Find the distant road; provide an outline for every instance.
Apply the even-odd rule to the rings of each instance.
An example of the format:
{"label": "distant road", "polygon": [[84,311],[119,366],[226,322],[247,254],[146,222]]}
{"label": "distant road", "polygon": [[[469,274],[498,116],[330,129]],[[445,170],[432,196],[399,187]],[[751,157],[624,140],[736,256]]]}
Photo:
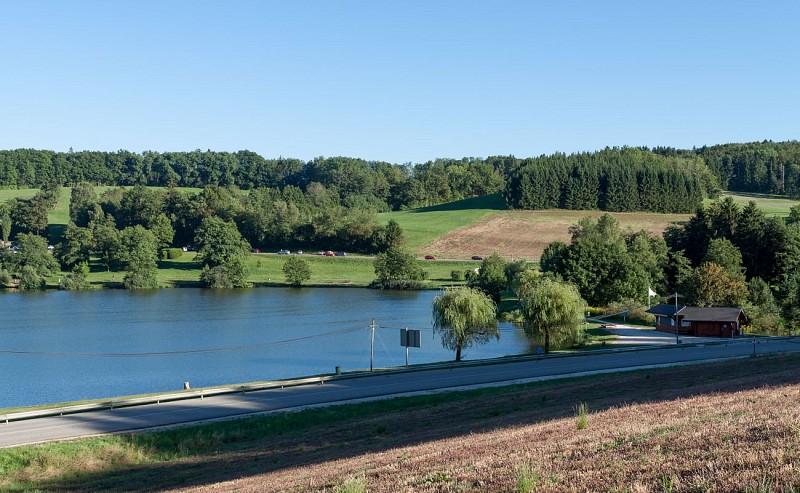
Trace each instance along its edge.
{"label": "distant road", "polygon": [[759,338],[755,344],[749,339],[739,339],[726,345],[695,345],[664,347],[646,350],[584,353],[565,357],[549,357],[497,364],[468,364],[430,370],[378,373],[364,377],[339,379],[319,384],[209,397],[198,399],[89,412],[58,417],[48,417],[0,424],[0,447],[4,447],[103,434],[125,432],[151,428],[279,411],[422,392],[433,392],[465,387],[509,384],[572,375],[651,367],[661,365],[684,364],[750,356],[755,351],[757,355],[800,351],[800,339],[779,339]]}

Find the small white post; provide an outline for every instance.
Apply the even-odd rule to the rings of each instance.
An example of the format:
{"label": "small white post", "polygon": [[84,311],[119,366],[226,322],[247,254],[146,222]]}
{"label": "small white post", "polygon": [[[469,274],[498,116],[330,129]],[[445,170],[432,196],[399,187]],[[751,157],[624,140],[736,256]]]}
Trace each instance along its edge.
{"label": "small white post", "polygon": [[371,341],[370,362],[370,372],[374,371],[373,370],[374,348],[375,323],[374,319],[372,320],[371,329]]}

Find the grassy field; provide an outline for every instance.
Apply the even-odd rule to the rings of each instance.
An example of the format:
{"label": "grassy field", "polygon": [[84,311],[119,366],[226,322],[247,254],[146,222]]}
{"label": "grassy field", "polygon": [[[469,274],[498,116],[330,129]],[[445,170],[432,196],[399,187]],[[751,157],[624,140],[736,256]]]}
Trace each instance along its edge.
{"label": "grassy field", "polygon": [[397,399],[280,414],[151,433],[138,433],[0,450],[0,488],[4,491],[224,491],[517,492],[606,491],[652,492],[737,491],[746,492],[797,491],[800,486],[800,374],[796,370],[799,354],[529,384]]}
{"label": "grassy field", "polygon": [[[798,205],[800,202],[782,196],[761,194],[735,193],[723,192],[720,197],[720,200],[730,196],[740,207],[744,207],[749,201],[754,201],[762,212],[767,216],[788,217],[791,207]],[[713,201],[707,199],[704,203],[706,206]]]}
{"label": "grassy field", "polygon": [[[499,196],[489,196],[426,209],[388,213],[382,215],[382,220],[395,219],[403,229],[408,240],[408,245],[420,255],[431,254],[444,258],[469,258],[473,255],[486,256],[496,252],[508,258],[522,258],[537,262],[545,247],[554,241],[570,241],[569,228],[585,217],[599,217],[605,213],[600,211],[542,210],[531,211],[521,210],[507,210]],[[671,224],[685,222],[692,214],[622,213],[611,213],[618,221],[623,229],[635,231],[644,229],[658,236]],[[800,202],[776,196],[733,194],[723,194],[732,198],[742,206],[754,199],[764,213],[771,216],[787,217],[791,207]]]}
{"label": "grassy field", "polygon": [[407,241],[407,245],[410,249],[421,253],[421,249],[443,235],[453,230],[470,225],[488,216],[506,209],[506,206],[500,194],[492,195],[462,200],[436,206],[418,209],[385,213],[379,215],[380,224],[385,224],[392,219],[396,220],[403,229]]}
{"label": "grassy field", "polygon": [[[311,278],[304,286],[342,286],[367,287],[375,278],[373,258],[356,256],[342,257],[327,257],[316,255],[301,255],[310,264]],[[173,260],[163,260],[159,262],[158,279],[160,287],[199,287],[200,265],[195,259],[196,252],[186,252],[180,258]],[[287,286],[282,268],[289,256],[270,254],[251,254],[246,261],[249,271],[249,282],[255,286]],[[428,274],[428,280],[423,283],[427,289],[436,289],[464,282],[451,280],[451,270],[462,272],[476,268],[479,263],[472,261],[428,261],[418,260],[419,264]],[[108,272],[98,264],[93,264],[89,279],[93,287],[120,288],[125,272]],[[48,281],[55,287],[58,282],[58,276],[54,276]]]}

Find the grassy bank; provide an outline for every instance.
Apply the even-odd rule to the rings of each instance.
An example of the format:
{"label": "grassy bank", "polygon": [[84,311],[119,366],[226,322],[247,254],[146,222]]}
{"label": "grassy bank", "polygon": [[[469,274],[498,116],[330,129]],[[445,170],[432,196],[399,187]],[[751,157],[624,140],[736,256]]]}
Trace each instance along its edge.
{"label": "grassy bank", "polygon": [[[309,264],[312,278],[304,285],[309,286],[330,286],[367,287],[375,279],[374,258],[353,256],[347,257],[327,257],[316,255],[301,255]],[[186,252],[179,259],[159,261],[158,278],[159,285],[163,287],[200,287],[199,278],[201,271],[201,265],[195,261],[196,252]],[[249,274],[248,281],[255,286],[287,286],[282,268],[289,256],[270,254],[251,254],[247,259]],[[463,284],[463,281],[455,282],[451,280],[451,270],[462,272],[476,268],[478,264],[473,261],[428,261],[418,260],[419,265],[428,273],[428,280],[424,282],[426,288],[435,289],[456,284]],[[98,264],[94,264],[89,279],[93,287],[102,288],[120,288],[125,272],[108,272]],[[50,280],[51,287],[57,287],[58,276],[53,276]]]}
{"label": "grassy bank", "polygon": [[456,229],[473,224],[488,216],[507,209],[506,205],[499,194],[472,198],[435,206],[417,209],[384,213],[379,215],[380,223],[385,224],[393,218],[402,228],[407,241],[407,245],[411,250],[418,251],[438,238]]}
{"label": "grassy bank", "polygon": [[800,375],[795,370],[800,361],[798,354],[478,390],[398,399],[275,415],[151,433],[113,436],[0,451],[0,488],[9,491],[151,491],[180,488],[184,491],[335,491],[348,480],[373,492],[432,491],[795,491],[800,485]]}

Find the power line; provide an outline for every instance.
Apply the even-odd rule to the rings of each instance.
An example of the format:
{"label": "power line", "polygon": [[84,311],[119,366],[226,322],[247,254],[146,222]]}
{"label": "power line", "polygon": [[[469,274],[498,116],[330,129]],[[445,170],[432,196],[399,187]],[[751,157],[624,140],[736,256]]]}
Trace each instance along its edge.
{"label": "power line", "polygon": [[236,351],[261,347],[268,347],[324,337],[344,334],[364,330],[363,328],[357,328],[355,329],[344,329],[337,331],[277,341],[245,345],[216,348],[210,348],[190,350],[147,352],[130,353],[126,352],[59,352],[37,351],[21,351],[4,349],[0,349],[0,354],[30,355],[45,356],[83,356],[106,357],[131,357],[154,356],[165,356],[187,354],[193,354],[214,353],[232,351]]}

